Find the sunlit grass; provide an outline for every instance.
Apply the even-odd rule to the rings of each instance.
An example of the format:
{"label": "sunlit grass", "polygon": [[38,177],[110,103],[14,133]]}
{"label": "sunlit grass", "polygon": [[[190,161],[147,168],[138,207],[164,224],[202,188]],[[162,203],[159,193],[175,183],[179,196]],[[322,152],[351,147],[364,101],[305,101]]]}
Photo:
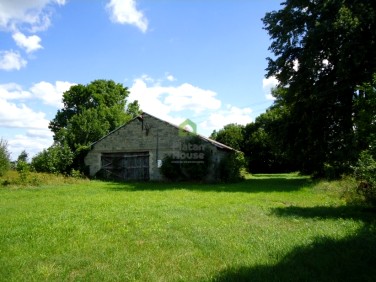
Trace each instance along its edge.
{"label": "sunlit grass", "polygon": [[[348,208],[339,193],[329,193],[327,188],[297,175],[256,175],[243,182],[232,184],[117,183],[94,181],[85,181],[67,185],[46,185],[39,187],[0,188],[0,280],[9,281],[41,280],[102,281],[235,281],[244,280],[260,281],[273,280],[300,280],[315,281],[326,276],[328,280],[340,280],[349,276],[349,271],[361,278],[375,278],[375,270],[367,265],[374,265],[375,235],[375,223],[373,215],[354,206]],[[330,266],[343,268],[341,272],[330,270]]]}

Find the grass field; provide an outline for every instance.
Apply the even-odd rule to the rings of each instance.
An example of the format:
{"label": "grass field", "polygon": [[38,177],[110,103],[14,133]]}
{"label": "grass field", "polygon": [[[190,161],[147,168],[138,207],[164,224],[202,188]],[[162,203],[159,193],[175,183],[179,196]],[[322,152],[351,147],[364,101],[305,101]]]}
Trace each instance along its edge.
{"label": "grass field", "polygon": [[0,187],[0,281],[268,281],[376,281],[376,221],[374,212],[355,206],[347,206],[339,193],[340,187],[327,183],[314,183],[309,179],[291,175],[256,175],[241,183],[229,184],[116,183],[95,181],[83,181],[71,184],[49,185],[38,187]]}

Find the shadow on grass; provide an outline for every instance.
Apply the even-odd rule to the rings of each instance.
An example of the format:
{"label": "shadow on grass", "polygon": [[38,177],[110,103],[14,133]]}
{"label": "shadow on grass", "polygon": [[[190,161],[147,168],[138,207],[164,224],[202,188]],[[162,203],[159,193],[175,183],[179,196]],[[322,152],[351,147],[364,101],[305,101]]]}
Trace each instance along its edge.
{"label": "shadow on grass", "polygon": [[279,216],[290,217],[315,218],[318,219],[349,219],[360,220],[366,223],[373,222],[376,218],[376,209],[367,208],[360,206],[344,206],[346,205],[336,207],[324,206],[304,207],[292,206],[280,208],[276,208],[272,209],[272,214]]}
{"label": "shadow on grass", "polygon": [[289,192],[296,191],[308,186],[312,185],[312,181],[307,178],[292,178],[281,176],[270,176],[272,177],[255,178],[249,179],[235,183],[200,183],[178,182],[175,183],[171,182],[108,182],[107,186],[110,190],[117,191],[154,191],[179,190],[187,190],[207,192],[246,192],[250,193],[267,192]]}
{"label": "shadow on grass", "polygon": [[354,207],[320,207],[310,208],[289,207],[275,209],[274,213],[279,216],[299,216],[305,218],[317,218],[324,219],[331,218],[335,219],[344,218],[351,218],[363,221],[364,225],[356,234],[347,237],[340,240],[335,240],[331,238],[318,237],[313,244],[306,246],[298,247],[284,257],[275,265],[260,265],[252,267],[243,267],[226,269],[217,276],[213,281],[329,281],[376,281],[376,223],[375,214],[369,211]]}

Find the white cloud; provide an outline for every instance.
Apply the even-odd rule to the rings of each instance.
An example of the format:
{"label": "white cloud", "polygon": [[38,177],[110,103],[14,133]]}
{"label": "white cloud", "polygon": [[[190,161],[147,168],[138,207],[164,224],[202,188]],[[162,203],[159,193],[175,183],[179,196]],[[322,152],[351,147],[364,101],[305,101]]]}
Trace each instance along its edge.
{"label": "white cloud", "polygon": [[148,27],[148,21],[141,11],[137,10],[136,4],[135,0],[111,0],[106,7],[109,12],[110,12],[111,20],[116,23],[133,25],[139,28],[142,32],[146,32]]}
{"label": "white cloud", "polygon": [[27,53],[30,53],[42,48],[43,48],[40,44],[41,39],[40,37],[36,35],[26,36],[22,33],[20,32],[16,32],[12,36],[18,46],[25,49]]}
{"label": "white cloud", "polygon": [[[178,125],[190,116],[193,121],[207,117],[204,121],[198,124],[198,130],[200,134],[209,135],[215,129],[220,129],[225,125],[231,123],[246,124],[252,121],[251,114],[252,110],[249,108],[241,108],[231,105],[227,105],[223,110],[221,101],[217,98],[217,94],[213,91],[200,88],[187,83],[176,86],[161,86],[160,83],[147,76],[142,76],[141,78],[135,79],[133,84],[130,89],[129,101],[138,100],[142,110],[162,119]],[[184,119],[181,115],[185,115]]]}
{"label": "white cloud", "polygon": [[176,81],[176,79],[173,75],[169,74],[167,74],[166,79],[171,82],[174,81]]}
{"label": "white cloud", "polygon": [[184,83],[176,87],[160,87],[161,94],[166,93],[167,95],[164,100],[164,103],[170,106],[171,111],[176,111],[189,110],[195,113],[200,113],[207,110],[218,110],[221,106],[221,101],[216,98],[217,93],[213,91],[199,88],[188,83]]}
{"label": "white cloud", "polygon": [[273,88],[275,88],[279,83],[279,82],[275,76],[271,76],[268,78],[264,78],[262,82],[262,85],[265,96],[267,100],[275,100],[275,98],[271,93]]}
{"label": "white cloud", "polygon": [[34,109],[21,102],[26,99],[39,99],[45,104],[60,108],[62,106],[61,101],[63,92],[67,90],[74,84],[69,82],[61,81],[56,81],[54,84],[43,81],[33,85],[29,90],[25,90],[19,85],[15,83],[0,84],[0,127],[7,132],[13,130],[27,132],[12,136],[12,138],[8,138],[9,149],[12,153],[13,160],[24,150],[28,152],[30,157],[51,145],[53,141],[52,132],[48,129],[49,121],[46,117],[46,113]]}
{"label": "white cloud", "polygon": [[[42,48],[41,43],[40,45],[41,39],[38,35],[25,36],[20,30],[26,30],[31,33],[34,33],[45,30],[50,26],[52,13],[51,5],[55,4],[60,5],[65,5],[66,0],[0,0],[0,30],[13,33],[13,38],[18,46],[25,49],[28,54]],[[19,53],[11,50],[0,51],[0,70],[19,70],[26,66],[27,62]]]}
{"label": "white cloud", "polygon": [[34,84],[28,91],[24,90],[21,86],[15,83],[0,84],[0,99],[7,100],[22,100],[35,98],[41,100],[44,104],[58,108],[62,108],[62,97],[64,92],[70,89],[71,85],[72,86],[77,84],[65,81],[57,81],[53,84],[48,82],[42,81],[41,82]]}
{"label": "white cloud", "polygon": [[149,113],[161,118],[166,119],[169,115],[170,111],[170,107],[164,104],[163,103],[160,98],[161,94],[158,86],[153,85],[155,86],[149,87],[143,78],[139,78],[134,80],[134,82],[130,89],[130,93],[129,100],[131,101],[138,100],[139,103],[142,110]]}
{"label": "white cloud", "polygon": [[0,109],[1,107],[0,116],[0,127],[11,128],[41,129],[47,129],[49,122],[45,117],[45,113],[41,112],[36,112],[32,109],[23,104],[18,105],[14,103],[9,102],[4,99],[0,98]]}
{"label": "white cloud", "polygon": [[0,99],[11,100],[27,99],[31,97],[31,93],[27,91],[24,91],[21,86],[15,83],[9,83],[7,84],[0,84]]}
{"label": "white cloud", "polygon": [[57,81],[56,80],[55,85],[48,82],[43,81],[33,85],[30,89],[31,93],[33,94],[33,96],[41,100],[47,105],[53,106],[57,108],[61,108],[62,106],[62,96],[65,91],[69,90],[71,86],[75,85],[76,84],[64,81]]}
{"label": "white cloud", "polygon": [[252,110],[249,108],[241,108],[227,104],[226,109],[211,113],[210,114],[207,120],[200,123],[199,126],[201,128],[209,135],[213,130],[217,130],[222,128],[226,125],[232,123],[240,124],[245,125],[252,122],[251,114]]}
{"label": "white cloud", "polygon": [[48,8],[51,4],[65,5],[66,1],[64,0],[10,0],[0,0],[0,28],[11,31],[18,31],[21,27],[23,28],[27,27],[31,32],[35,32],[47,29],[50,25],[50,20],[52,12]]}
{"label": "white cloud", "polygon": [[18,52],[10,51],[0,51],[0,70],[4,70],[8,71],[13,70],[19,70],[27,65],[27,61],[22,58]]}
{"label": "white cloud", "polygon": [[165,119],[171,112],[179,112],[188,110],[193,112],[196,114],[209,110],[218,110],[221,106],[221,101],[216,98],[216,93],[210,90],[205,90],[187,83],[182,84],[178,86],[161,86],[158,82],[148,86],[147,81],[154,81],[145,75],[143,77],[136,79],[130,89],[130,101],[138,100],[142,109],[147,112]]}
{"label": "white cloud", "polygon": [[52,134],[48,129],[44,130],[40,130],[36,131],[34,130],[30,130],[26,131],[26,134],[18,134],[14,136],[11,140],[8,140],[9,151],[12,152],[11,159],[15,160],[24,149],[28,154],[29,160],[38,153],[52,145],[53,141]]}

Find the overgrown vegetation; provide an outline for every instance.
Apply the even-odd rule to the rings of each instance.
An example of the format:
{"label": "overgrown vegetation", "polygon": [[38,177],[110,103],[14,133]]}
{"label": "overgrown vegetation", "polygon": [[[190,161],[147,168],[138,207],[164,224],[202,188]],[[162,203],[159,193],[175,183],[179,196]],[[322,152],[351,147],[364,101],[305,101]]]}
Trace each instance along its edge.
{"label": "overgrown vegetation", "polygon": [[162,163],[161,172],[164,177],[169,180],[180,181],[204,181],[209,177],[210,169],[212,162],[212,152],[205,144],[201,138],[195,135],[192,135],[185,138],[174,150],[173,154],[165,156]]}
{"label": "overgrown vegetation", "polygon": [[74,158],[74,154],[67,144],[61,145],[63,144],[56,144],[46,149],[39,153],[32,159],[31,164],[32,168],[37,172],[56,173],[69,174],[71,170],[71,166],[73,162]]}
{"label": "overgrown vegetation", "polygon": [[0,177],[2,176],[9,170],[10,166],[10,154],[8,150],[8,144],[6,140],[1,138],[0,141]]}
{"label": "overgrown vegetation", "polygon": [[25,174],[25,171],[10,170],[0,178],[0,189],[5,188],[35,188],[44,186],[48,185],[52,185],[59,186],[67,184],[74,184],[87,183],[90,181],[84,177],[83,177],[81,173],[73,173],[72,175],[68,175],[45,173],[39,173],[29,170]]}
{"label": "overgrown vegetation", "polygon": [[[15,190],[12,186],[0,188],[0,278],[6,281],[44,280],[116,281],[374,281],[376,277],[376,237],[375,233],[376,223],[374,213],[355,204],[346,205],[343,196],[344,182],[318,182],[293,174],[275,175],[252,175],[245,181],[232,184],[166,183],[123,183],[94,181],[76,182],[72,185],[60,185],[60,181],[39,188],[19,187]],[[17,179],[17,172],[12,172]]]}
{"label": "overgrown vegetation", "polygon": [[28,179],[30,172],[30,166],[26,161],[22,160],[18,160],[16,164],[16,170],[19,174],[20,179],[22,183],[26,183]]}
{"label": "overgrown vegetation", "polygon": [[356,178],[359,182],[357,192],[363,195],[367,203],[371,205],[376,207],[376,161],[372,155],[369,151],[363,151],[360,156],[360,158],[355,168],[354,169],[354,173]]}
{"label": "overgrown vegetation", "polygon": [[161,173],[167,180],[176,181],[182,180],[183,176],[180,163],[176,162],[175,158],[171,155],[167,155],[163,158],[162,163],[160,170]]}
{"label": "overgrown vegetation", "polygon": [[221,159],[218,170],[220,180],[226,182],[235,182],[243,179],[243,177],[242,173],[245,168],[246,164],[245,157],[244,159],[244,154],[241,152],[237,151],[235,152],[229,152],[225,157]]}
{"label": "overgrown vegetation", "polygon": [[[54,185],[78,183],[81,181],[86,181],[84,175],[78,170],[73,169],[69,172],[62,174],[57,169],[49,170],[36,170],[35,164],[39,164],[38,162],[43,164],[42,168],[46,167],[46,165],[50,165],[50,167],[56,167],[56,165],[65,165],[61,162],[71,160],[72,155],[65,155],[66,152],[60,151],[60,147],[53,148],[51,147],[47,150],[46,150],[34,157],[32,163],[28,163],[28,155],[26,151],[22,151],[15,162],[12,162],[12,167],[0,176],[0,187],[37,187],[45,185]],[[43,159],[38,159],[44,154],[45,154]]]}

